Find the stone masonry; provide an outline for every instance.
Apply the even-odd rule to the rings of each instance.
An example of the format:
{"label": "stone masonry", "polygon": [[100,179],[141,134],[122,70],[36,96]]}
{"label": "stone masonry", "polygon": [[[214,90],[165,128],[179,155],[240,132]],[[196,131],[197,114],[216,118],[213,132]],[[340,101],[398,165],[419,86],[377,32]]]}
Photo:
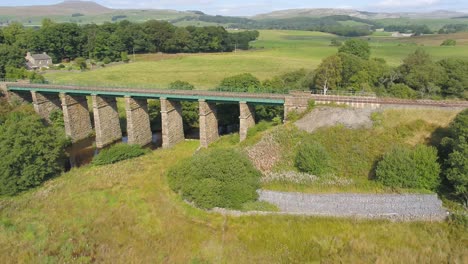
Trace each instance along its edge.
{"label": "stone masonry", "polygon": [[162,131],[162,144],[163,148],[167,148],[171,147],[180,142],[184,141],[184,135],[182,115],[182,108],[180,102],[167,100],[166,98],[161,98],[161,109]]}
{"label": "stone masonry", "polygon": [[443,221],[447,216],[447,212],[442,205],[442,201],[438,198],[436,194],[313,194],[297,193],[279,192],[262,190],[257,192],[259,193],[259,200],[268,202],[277,206],[283,213],[322,216],[355,217],[360,218],[384,218],[403,221],[416,220]]}
{"label": "stone masonry", "polygon": [[125,99],[125,103],[127,122],[128,144],[137,144],[143,146],[150,144],[152,141],[152,135],[148,111],[147,100],[145,99],[138,99],[126,96]]}
{"label": "stone masonry", "polygon": [[294,96],[290,95],[285,97],[284,112],[284,119],[287,120],[288,115],[292,112],[302,113],[306,111],[308,107],[308,101],[311,99],[307,96]]}
{"label": "stone masonry", "polygon": [[59,96],[56,94],[38,93],[40,92],[31,91],[31,92],[34,108],[37,114],[38,114],[48,122],[50,122],[50,114],[54,111],[61,111],[61,104]]}
{"label": "stone masonry", "polygon": [[244,141],[247,137],[247,133],[249,128],[255,126],[255,109],[253,105],[249,105],[245,102],[241,102],[239,103],[240,109],[240,117],[239,115],[240,123],[239,131],[240,137],[240,142]]}
{"label": "stone masonry", "polygon": [[77,142],[90,136],[93,131],[86,96],[73,95],[62,93],[60,95],[62,106],[64,121],[66,135],[71,138],[72,142]]}
{"label": "stone masonry", "polygon": [[117,107],[116,98],[112,97],[107,97],[96,95],[92,95],[93,107],[93,111],[95,124],[96,140],[96,144],[97,148],[102,148],[122,138],[122,132],[120,126],[119,115]]}
{"label": "stone masonry", "polygon": [[208,147],[210,143],[214,142],[219,138],[218,127],[218,123],[216,109],[216,105],[213,103],[209,103],[202,99],[199,99],[199,115],[200,137],[200,143],[201,147]]}

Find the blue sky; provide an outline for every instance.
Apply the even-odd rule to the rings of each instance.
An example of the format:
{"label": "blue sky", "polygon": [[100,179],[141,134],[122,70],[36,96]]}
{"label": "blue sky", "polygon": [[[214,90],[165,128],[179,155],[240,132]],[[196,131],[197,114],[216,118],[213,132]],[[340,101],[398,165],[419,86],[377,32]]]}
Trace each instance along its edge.
{"label": "blue sky", "polygon": [[[405,11],[430,11],[443,9],[457,11],[468,12],[468,0],[358,0],[323,0],[319,1],[313,0],[142,0],[138,1],[134,0],[94,0],[98,3],[108,7],[115,8],[147,9],[151,8],[158,9],[195,10],[200,10],[210,14],[231,15],[251,15],[278,10],[296,8],[349,8],[368,11],[384,11],[388,12]],[[59,3],[62,0],[0,0],[0,6],[31,5],[42,5]]]}

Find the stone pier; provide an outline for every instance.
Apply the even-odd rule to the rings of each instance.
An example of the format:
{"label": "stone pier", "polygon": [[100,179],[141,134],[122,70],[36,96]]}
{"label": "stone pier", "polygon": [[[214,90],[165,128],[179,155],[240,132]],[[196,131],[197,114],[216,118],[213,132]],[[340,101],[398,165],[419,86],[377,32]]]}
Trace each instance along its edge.
{"label": "stone pier", "polygon": [[38,93],[40,92],[31,91],[32,99],[34,108],[37,114],[38,114],[48,122],[50,122],[50,116],[52,112],[56,111],[60,111],[62,110],[61,103],[59,96],[56,94]]}
{"label": "stone pier", "polygon": [[96,95],[92,95],[94,120],[95,122],[96,144],[97,148],[102,148],[122,138],[122,132],[120,127],[119,114],[118,112],[116,98],[112,97],[107,97]]}
{"label": "stone pier", "polygon": [[218,127],[218,123],[216,109],[216,105],[213,103],[209,103],[202,99],[199,99],[199,113],[200,139],[200,143],[201,147],[208,147],[210,143],[214,142],[219,138]]}
{"label": "stone pier", "polygon": [[244,141],[247,137],[247,133],[249,128],[255,126],[255,109],[253,105],[249,105],[245,102],[241,102],[239,103],[240,109],[240,117],[239,115],[240,123],[239,131],[240,137],[240,142]]}
{"label": "stone pier", "polygon": [[152,141],[152,134],[150,125],[150,121],[148,111],[148,105],[146,99],[138,99],[127,96],[125,98],[125,103],[127,122],[128,144],[137,144],[143,146],[150,144]]}
{"label": "stone pier", "polygon": [[310,100],[309,96],[286,95],[285,99],[284,110],[284,120],[287,120],[288,115],[292,112],[295,112],[299,114],[304,112],[307,111],[308,105],[308,101]]}
{"label": "stone pier", "polygon": [[86,96],[65,94],[66,93],[61,93],[60,96],[62,107],[64,121],[65,131],[67,136],[71,138],[72,142],[76,142],[89,137],[93,133],[90,115],[87,101]]}
{"label": "stone pier", "polygon": [[25,103],[32,103],[33,101],[31,92],[27,91],[28,92],[22,92],[4,91],[5,95],[8,101],[12,103],[24,104]]}
{"label": "stone pier", "polygon": [[162,131],[162,144],[163,148],[167,148],[171,147],[180,142],[184,141],[184,135],[182,115],[182,108],[180,102],[167,100],[166,98],[161,98],[161,109]]}

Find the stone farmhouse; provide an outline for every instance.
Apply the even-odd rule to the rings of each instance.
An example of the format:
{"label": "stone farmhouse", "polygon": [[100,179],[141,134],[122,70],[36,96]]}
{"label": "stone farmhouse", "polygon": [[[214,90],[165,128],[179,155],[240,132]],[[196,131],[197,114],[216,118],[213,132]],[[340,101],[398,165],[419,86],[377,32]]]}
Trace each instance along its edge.
{"label": "stone farmhouse", "polygon": [[52,58],[44,52],[40,54],[32,54],[28,51],[27,54],[25,58],[27,62],[26,65],[29,70],[34,70],[42,68],[49,68],[52,64]]}

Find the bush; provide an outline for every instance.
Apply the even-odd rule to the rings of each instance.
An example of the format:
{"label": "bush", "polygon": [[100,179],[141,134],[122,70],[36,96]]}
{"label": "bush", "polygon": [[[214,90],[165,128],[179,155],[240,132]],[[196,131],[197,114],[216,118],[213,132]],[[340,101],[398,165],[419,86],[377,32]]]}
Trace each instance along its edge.
{"label": "bush", "polygon": [[466,109],[458,114],[449,127],[449,136],[442,139],[442,147],[441,156],[444,166],[444,174],[450,185],[453,190],[453,194],[459,197],[464,203],[466,207],[468,204],[468,109]]}
{"label": "bush", "polygon": [[390,95],[397,98],[409,99],[413,99],[417,97],[417,92],[408,86],[404,84],[394,84],[390,86],[387,91],[389,95]]}
{"label": "bush", "polygon": [[245,92],[253,92],[260,91],[262,86],[260,81],[256,77],[249,73],[244,73],[246,74],[241,74],[230,77],[228,77],[222,80],[218,88],[218,89],[222,91]]}
{"label": "bush", "polygon": [[395,188],[410,188],[417,189],[436,190],[440,182],[439,173],[440,175],[440,166],[437,160],[437,152],[436,148],[419,145],[412,149],[405,147],[395,147],[384,155],[382,160],[377,164],[376,173],[376,180],[383,183],[384,185]]}
{"label": "bush", "polygon": [[313,174],[319,176],[324,174],[330,170],[330,157],[328,153],[324,147],[316,141],[311,140],[307,140],[301,144],[297,152],[295,159],[295,164],[296,168],[303,172]]}
{"label": "bush", "polygon": [[92,165],[101,165],[112,164],[121,161],[133,158],[144,155],[149,152],[138,145],[132,145],[121,143],[119,143],[114,145],[107,149],[101,150],[98,155],[93,158]]}
{"label": "bush", "polygon": [[102,62],[105,64],[108,64],[112,62],[112,61],[109,57],[105,57]]}
{"label": "bush", "polygon": [[42,122],[41,118],[30,111],[24,110],[8,113],[0,124],[0,195],[13,195],[17,193],[39,185],[43,182],[57,175],[63,171],[65,154],[64,150],[66,142],[65,137],[55,129],[47,126]]}
{"label": "bush", "polygon": [[456,40],[451,39],[447,39],[443,41],[441,45],[442,46],[456,46],[456,42],[457,44]]}
{"label": "bush", "polygon": [[260,186],[260,180],[261,174],[254,167],[246,156],[238,151],[227,149],[214,149],[196,155],[190,159],[180,163],[169,171],[168,175],[169,185],[175,192],[179,192],[184,199],[195,203],[198,207],[209,209],[215,207],[241,209],[243,204],[250,201],[255,201],[259,195],[255,192]]}
{"label": "bush", "polygon": [[194,90],[195,86],[187,82],[178,80],[178,81],[173,82],[169,84],[169,89],[174,90]]}

